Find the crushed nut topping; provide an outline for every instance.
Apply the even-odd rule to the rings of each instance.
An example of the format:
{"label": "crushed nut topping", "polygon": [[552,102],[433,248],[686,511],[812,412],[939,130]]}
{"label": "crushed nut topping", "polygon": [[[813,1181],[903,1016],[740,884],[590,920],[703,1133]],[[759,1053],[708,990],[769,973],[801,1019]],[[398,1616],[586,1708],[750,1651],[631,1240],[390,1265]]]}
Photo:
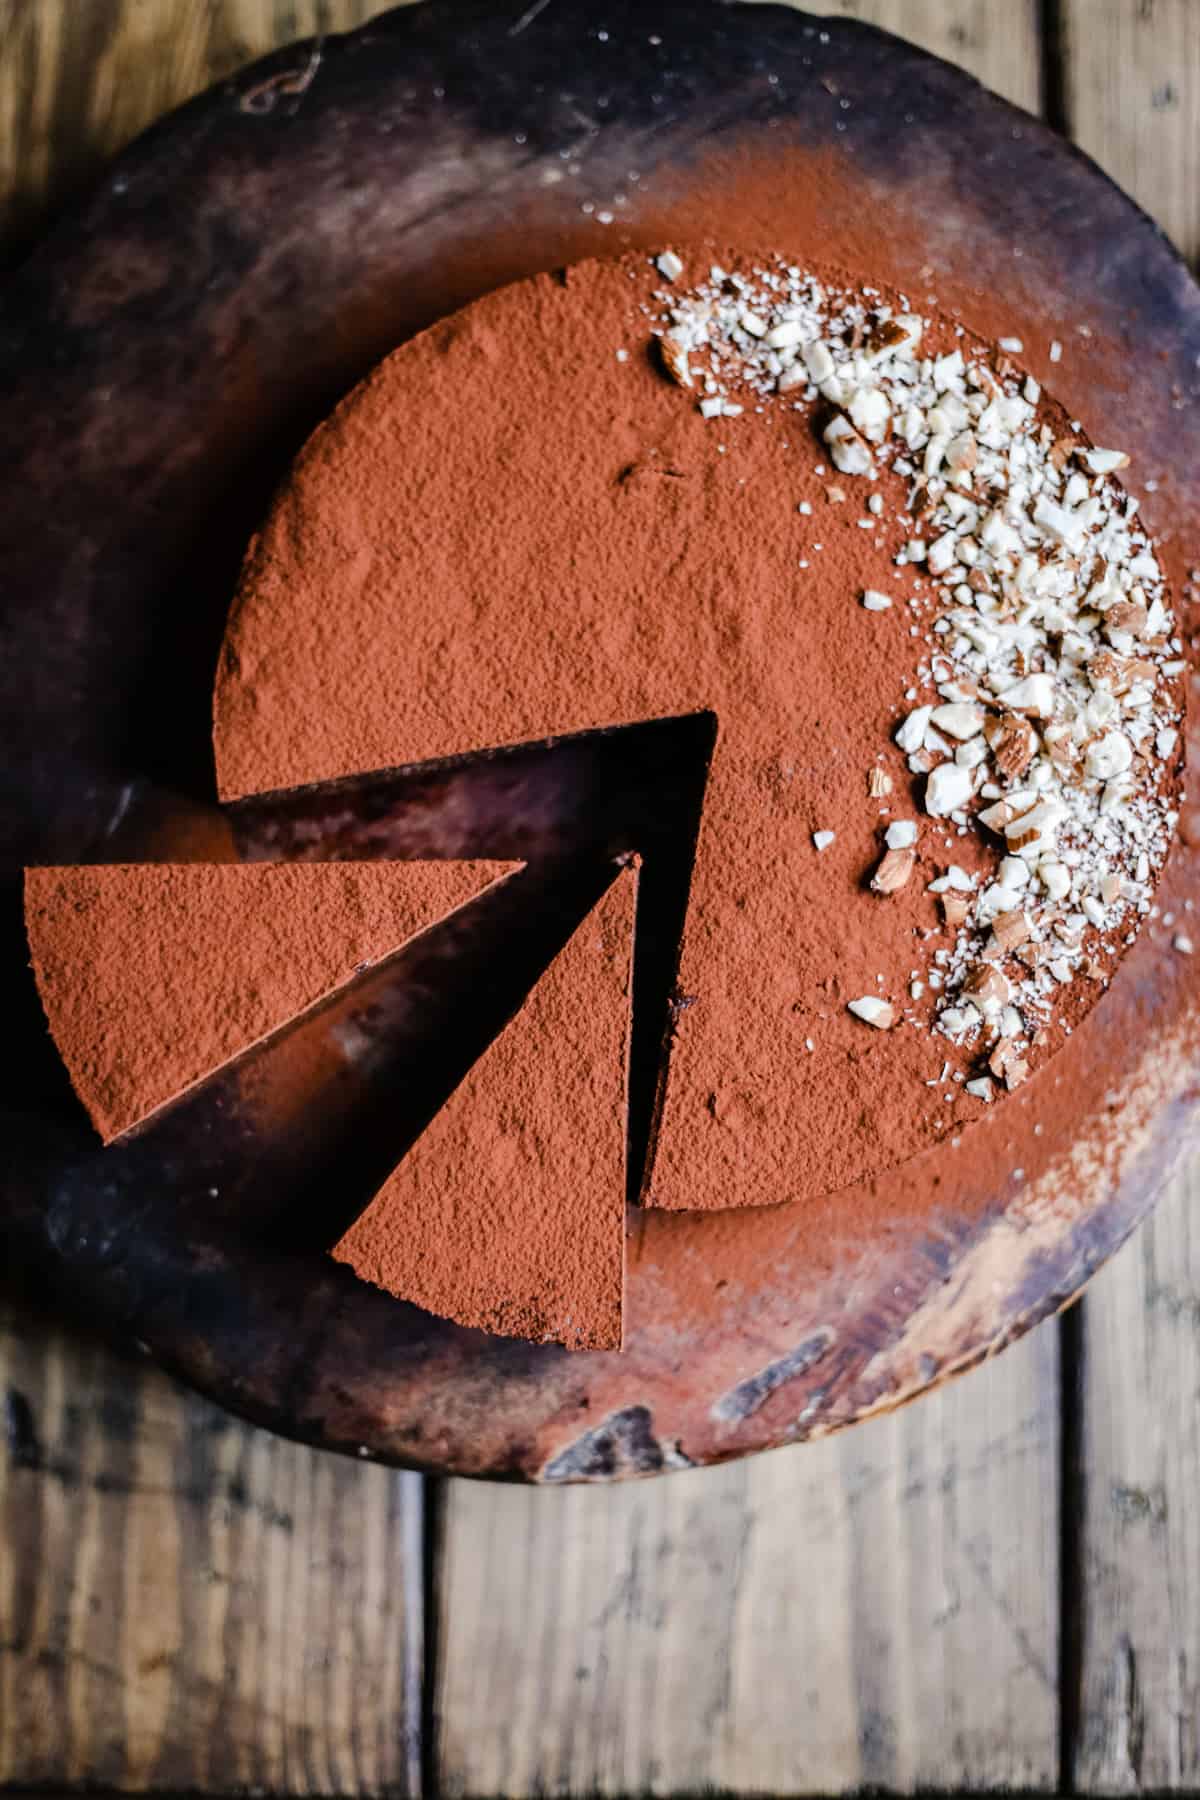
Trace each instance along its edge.
{"label": "crushed nut topping", "polygon": [[[988,1074],[1012,1089],[1029,1074],[1029,1052],[1045,1045],[1073,981],[1094,978],[1147,914],[1176,821],[1172,788],[1181,758],[1183,648],[1160,564],[1138,518],[1138,502],[1113,479],[1130,461],[1123,451],[1088,445],[1075,421],[1064,435],[1038,383],[1011,364],[1021,340],[1000,339],[997,357],[964,340],[943,354],[923,354],[926,322],[866,291],[828,287],[800,268],[780,261],[747,274],[712,267],[694,287],[659,291],[653,325],[668,374],[696,393],[704,416],[727,417],[726,407],[780,405],[811,418],[851,499],[880,515],[874,486],[886,470],[907,484],[896,563],[912,589],[908,599],[859,590],[866,611],[908,604],[914,619],[914,677],[894,737],[939,834],[972,832],[998,855],[995,874],[974,879],[954,867],[931,884],[955,940],[928,972],[935,1030],[977,1053]],[[914,852],[892,837],[870,886],[887,893],[911,879]],[[850,1003],[850,1012],[878,1027],[900,1017],[891,1004],[872,997]],[[891,780],[876,769],[868,777],[871,797],[887,794]]]}

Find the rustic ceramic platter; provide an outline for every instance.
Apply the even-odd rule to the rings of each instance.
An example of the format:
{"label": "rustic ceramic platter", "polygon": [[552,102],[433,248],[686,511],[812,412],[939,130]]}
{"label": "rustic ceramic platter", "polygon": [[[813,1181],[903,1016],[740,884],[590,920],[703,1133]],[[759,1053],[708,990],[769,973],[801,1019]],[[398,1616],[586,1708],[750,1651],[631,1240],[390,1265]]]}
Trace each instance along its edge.
{"label": "rustic ceramic platter", "polygon": [[[595,253],[701,235],[793,250],[819,215],[823,257],[874,273],[982,325],[1002,297],[1023,325],[1027,361],[1104,440],[1129,449],[1178,594],[1200,554],[1200,292],[1152,224],[1075,150],[950,67],[863,25],[776,8],[664,0],[473,5],[427,0],[349,36],[287,49],[192,102],[133,145],[11,281],[3,303],[0,532],[6,612],[1,843],[10,898],[22,863],[232,853],[214,808],[207,714],[212,671],[237,556],[272,485],[307,428],[373,361],[411,331],[499,282]],[[226,1072],[124,1149],[99,1154],[49,1050],[25,969],[17,905],[6,913],[11,1058],[4,1213],[15,1242],[76,1302],[130,1330],[164,1363],[235,1410],[311,1442],[438,1470],[548,1481],[613,1478],[714,1461],[839,1427],[901,1401],[998,1348],[1071,1297],[1146,1211],[1188,1143],[1200,1100],[1200,959],[1178,955],[1161,920],[1147,930],[1101,1005],[1047,1072],[962,1139],[888,1177],[869,1196],[833,1195],[825,1209],[633,1217],[625,1353],[575,1356],[454,1328],[359,1285],[321,1251],[354,1183],[328,1147],[357,1141],[364,1171],[381,1152],[365,1127],[378,1092],[341,1093],[306,1135],[325,1021],[291,1036],[275,1059]],[[1194,773],[1161,904],[1179,913],[1200,889],[1200,798]],[[597,865],[583,856],[537,903],[550,938],[593,891]],[[424,950],[420,979],[449,991],[472,953],[450,935]],[[552,816],[580,805],[590,777],[570,756],[554,765]],[[345,1001],[389,1031],[387,995],[375,988]]]}

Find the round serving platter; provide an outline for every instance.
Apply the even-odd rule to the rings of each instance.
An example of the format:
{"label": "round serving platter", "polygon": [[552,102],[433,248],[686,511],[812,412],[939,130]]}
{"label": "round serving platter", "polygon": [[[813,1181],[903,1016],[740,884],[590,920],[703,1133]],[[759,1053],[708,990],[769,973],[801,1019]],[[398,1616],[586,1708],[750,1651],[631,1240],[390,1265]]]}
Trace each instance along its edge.
{"label": "round serving platter", "polygon": [[[1105,441],[1124,448],[1183,605],[1188,569],[1200,562],[1200,293],[1153,224],[1070,146],[951,67],[867,26],[781,8],[662,0],[471,5],[426,0],[343,37],[290,47],[203,95],[136,142],[9,283],[0,320],[4,652],[0,791],[10,1048],[4,1219],[15,1243],[72,1301],[134,1333],[163,1363],[234,1410],[310,1442],[440,1471],[551,1481],[615,1478],[724,1459],[842,1426],[907,1398],[1004,1344],[1071,1297],[1144,1214],[1194,1134],[1200,1091],[1200,959],[1178,954],[1163,919],[1152,921],[1094,1014],[1045,1073],[961,1139],[821,1208],[632,1215],[625,1352],[577,1355],[460,1330],[362,1286],[328,1259],[305,1211],[253,1230],[241,1205],[206,1205],[211,1188],[248,1195],[266,1166],[221,1087],[125,1152],[99,1152],[55,1062],[28,981],[16,895],[21,864],[230,854],[215,821],[208,716],[212,671],[238,555],[268,493],[308,428],[371,363],[413,330],[498,283],[591,254],[712,236],[866,270],[996,336],[1020,327],[1024,361]],[[1194,718],[1188,796],[1159,905],[1181,914],[1200,874],[1200,801]],[[277,1136],[276,1202],[296,1158]]]}

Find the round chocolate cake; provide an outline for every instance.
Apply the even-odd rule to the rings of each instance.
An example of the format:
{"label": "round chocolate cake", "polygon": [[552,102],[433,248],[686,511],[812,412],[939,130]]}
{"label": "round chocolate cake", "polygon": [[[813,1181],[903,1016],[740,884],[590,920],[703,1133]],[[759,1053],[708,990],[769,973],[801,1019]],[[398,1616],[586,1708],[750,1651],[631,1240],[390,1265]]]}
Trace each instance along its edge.
{"label": "round chocolate cake", "polygon": [[[685,905],[668,957],[669,1014],[648,1070],[626,1060],[634,872],[619,881],[334,1253],[369,1281],[468,1324],[580,1346],[619,1345],[625,1182],[642,1205],[684,1211],[820,1202],[958,1134],[1043,1068],[1099,998],[1149,910],[1176,819],[1182,763],[1182,658],[1162,569],[1121,481],[1124,453],[1099,444],[1022,370],[1019,335],[989,345],[910,296],[772,255],[684,246],[583,265],[498,291],[401,347],[342,403],[301,454],[245,562],[214,693],[217,770],[223,800],[452,759],[485,763],[502,750],[679,722],[685,773],[646,772],[645,812],[695,817],[668,852]],[[36,884],[30,933],[50,1025],[100,1129],[118,1131],[339,983],[504,871],[394,864],[356,869],[385,913],[351,953],[333,907],[313,965],[247,1017],[237,1043],[201,1031],[236,972],[214,952],[169,997],[181,1070],[167,1076],[134,1006],[70,1007],[66,971],[102,957],[78,919],[77,870]],[[648,1141],[622,1173],[626,1104],[648,1116]],[[138,959],[141,914],[105,966]],[[639,892],[664,871],[640,843]]]}

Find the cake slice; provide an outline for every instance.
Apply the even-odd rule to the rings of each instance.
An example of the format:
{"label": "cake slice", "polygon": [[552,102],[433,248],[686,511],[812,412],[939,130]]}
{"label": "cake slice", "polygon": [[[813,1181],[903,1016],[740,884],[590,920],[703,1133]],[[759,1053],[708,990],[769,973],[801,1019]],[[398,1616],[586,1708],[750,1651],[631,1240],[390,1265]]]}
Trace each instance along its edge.
{"label": "cake slice", "polygon": [[122,1134],[384,956],[389,955],[520,864],[493,862],[410,864],[264,864],[79,866],[27,870],[24,912],[34,971],[50,1029],[79,1096],[105,1143]]}
{"label": "cake slice", "polygon": [[335,1246],[333,1254],[363,1279],[430,1311],[497,1334],[561,1343],[572,1349],[620,1349],[624,1276],[626,1077],[634,878],[627,870],[585,920],[510,1023],[482,1056],[366,1210]]}

